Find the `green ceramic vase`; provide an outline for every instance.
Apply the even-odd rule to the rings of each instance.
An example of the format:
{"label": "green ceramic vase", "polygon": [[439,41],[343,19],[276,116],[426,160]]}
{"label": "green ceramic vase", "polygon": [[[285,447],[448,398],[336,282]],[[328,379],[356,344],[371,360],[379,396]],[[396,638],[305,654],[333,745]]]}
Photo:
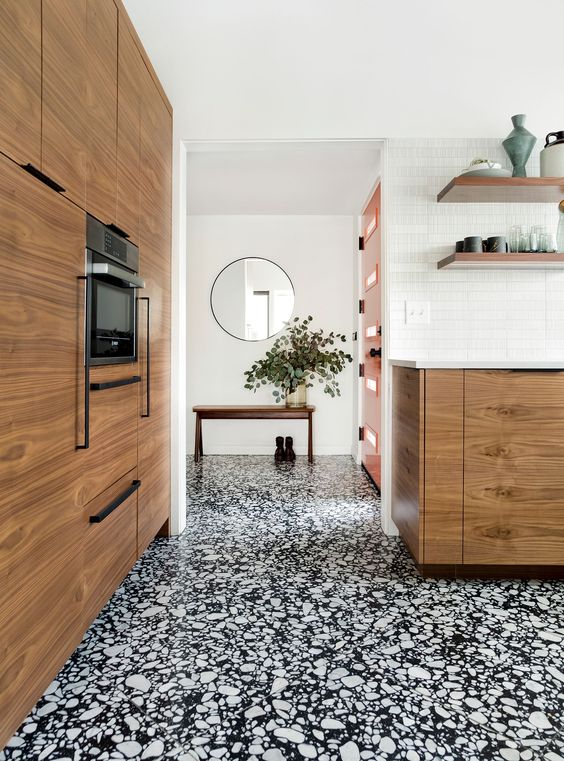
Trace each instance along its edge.
{"label": "green ceramic vase", "polygon": [[524,127],[524,123],[526,118],[526,114],[518,114],[511,117],[514,128],[502,143],[507,154],[512,164],[514,177],[526,177],[526,164],[530,156],[536,142],[537,138]]}

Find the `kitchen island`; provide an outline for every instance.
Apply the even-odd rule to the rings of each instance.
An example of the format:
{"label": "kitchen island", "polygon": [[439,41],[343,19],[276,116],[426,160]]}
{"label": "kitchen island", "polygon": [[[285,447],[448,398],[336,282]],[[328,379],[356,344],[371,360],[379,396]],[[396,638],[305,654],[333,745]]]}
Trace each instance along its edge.
{"label": "kitchen island", "polygon": [[435,576],[556,578],[564,576],[564,363],[517,362],[453,362],[393,360],[392,444],[392,518],[422,573]]}

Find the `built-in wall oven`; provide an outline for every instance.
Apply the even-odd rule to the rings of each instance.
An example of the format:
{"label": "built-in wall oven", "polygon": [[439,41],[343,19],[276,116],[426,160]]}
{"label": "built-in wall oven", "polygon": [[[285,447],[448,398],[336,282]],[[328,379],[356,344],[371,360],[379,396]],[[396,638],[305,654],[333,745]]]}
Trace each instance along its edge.
{"label": "built-in wall oven", "polygon": [[88,303],[86,349],[89,353],[89,364],[96,365],[134,362],[137,358],[136,313],[136,290],[144,287],[144,280],[138,275],[139,263],[139,251],[137,246],[120,236],[91,216],[87,215],[86,243],[87,271],[89,294]]}

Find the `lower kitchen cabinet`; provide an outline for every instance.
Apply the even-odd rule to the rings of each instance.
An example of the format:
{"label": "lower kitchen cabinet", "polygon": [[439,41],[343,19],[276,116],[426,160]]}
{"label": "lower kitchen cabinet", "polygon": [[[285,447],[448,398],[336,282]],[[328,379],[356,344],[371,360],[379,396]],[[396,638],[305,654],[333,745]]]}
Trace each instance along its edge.
{"label": "lower kitchen cabinet", "polygon": [[86,629],[125,577],[137,559],[137,506],[138,490],[142,485],[137,479],[137,470],[133,469],[88,504],[83,510],[84,532],[84,589],[83,628]]}
{"label": "lower kitchen cabinet", "polygon": [[394,368],[393,395],[393,469],[392,518],[421,571],[441,575],[564,576],[564,372],[444,369],[415,369],[398,366]]}

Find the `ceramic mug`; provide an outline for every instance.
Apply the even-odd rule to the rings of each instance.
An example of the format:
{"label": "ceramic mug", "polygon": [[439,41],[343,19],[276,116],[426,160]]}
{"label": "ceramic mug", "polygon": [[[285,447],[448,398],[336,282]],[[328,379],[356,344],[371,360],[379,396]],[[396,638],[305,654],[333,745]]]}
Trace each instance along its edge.
{"label": "ceramic mug", "polygon": [[509,246],[507,240],[505,236],[492,236],[487,238],[486,245],[486,251],[493,253],[507,253],[509,250]]}
{"label": "ceramic mug", "polygon": [[463,247],[464,241],[460,240],[461,241],[456,241],[455,248],[455,252],[458,253],[463,252]]}
{"label": "ceramic mug", "polygon": [[483,242],[481,236],[468,236],[464,238],[463,245],[463,252],[471,252],[475,253],[479,252],[483,252]]}

